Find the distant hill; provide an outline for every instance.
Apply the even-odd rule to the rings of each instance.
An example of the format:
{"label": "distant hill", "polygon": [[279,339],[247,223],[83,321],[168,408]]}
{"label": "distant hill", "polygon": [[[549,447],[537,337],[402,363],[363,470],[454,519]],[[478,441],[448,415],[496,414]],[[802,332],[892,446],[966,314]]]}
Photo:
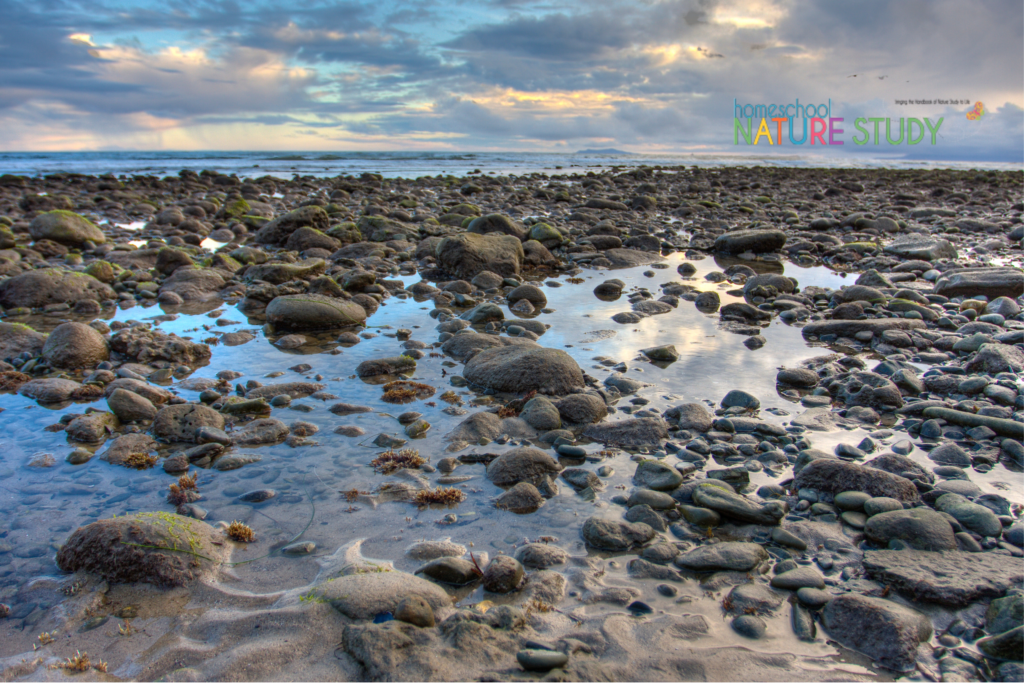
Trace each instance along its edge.
{"label": "distant hill", "polygon": [[602,149],[586,149],[577,151],[576,154],[590,154],[613,155],[624,155],[632,153],[612,148],[604,148]]}

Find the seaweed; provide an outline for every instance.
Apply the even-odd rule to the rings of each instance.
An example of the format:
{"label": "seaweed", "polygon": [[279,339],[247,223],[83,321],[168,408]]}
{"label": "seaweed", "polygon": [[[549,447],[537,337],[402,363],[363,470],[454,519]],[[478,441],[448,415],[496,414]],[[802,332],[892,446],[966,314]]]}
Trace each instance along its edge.
{"label": "seaweed", "polygon": [[170,484],[167,499],[170,503],[176,506],[193,502],[200,499],[201,495],[199,494],[197,485],[198,471],[190,475],[186,473],[180,476],[176,484],[174,483]]}
{"label": "seaweed", "polygon": [[103,386],[96,384],[84,384],[70,394],[70,399],[77,401],[92,401],[102,397],[105,391]]}
{"label": "seaweed", "polygon": [[99,661],[94,663],[90,661],[88,654],[77,650],[74,656],[68,658],[63,662],[49,666],[52,669],[59,669],[77,673],[85,672],[91,668],[102,673],[107,673],[107,662]]}
{"label": "seaweed", "polygon": [[402,404],[411,402],[417,399],[425,399],[434,395],[435,389],[428,385],[417,382],[406,380],[398,380],[387,383],[383,386],[384,392],[383,400],[388,403]]}
{"label": "seaweed", "polygon": [[5,371],[0,373],[0,391],[16,391],[24,384],[31,380],[31,376],[17,371]]}
{"label": "seaweed", "polygon": [[247,525],[235,519],[228,527],[226,532],[229,538],[238,542],[251,543],[256,541],[255,532]]}
{"label": "seaweed", "polygon": [[419,455],[419,451],[414,449],[406,449],[396,452],[392,449],[382,453],[372,460],[370,464],[376,472],[380,474],[389,475],[394,473],[401,469],[417,469],[428,461]]}
{"label": "seaweed", "polygon": [[440,400],[453,405],[461,405],[463,402],[460,396],[456,392],[449,390],[439,396]]}
{"label": "seaweed", "polygon": [[123,464],[127,467],[134,469],[142,470],[151,468],[157,463],[157,457],[147,453],[130,453],[125,459]]}
{"label": "seaweed", "polygon": [[449,507],[453,507],[465,500],[466,496],[464,492],[459,489],[452,487],[443,487],[439,486],[432,490],[428,489],[417,491],[413,499],[416,504],[421,507],[433,504],[441,504]]}

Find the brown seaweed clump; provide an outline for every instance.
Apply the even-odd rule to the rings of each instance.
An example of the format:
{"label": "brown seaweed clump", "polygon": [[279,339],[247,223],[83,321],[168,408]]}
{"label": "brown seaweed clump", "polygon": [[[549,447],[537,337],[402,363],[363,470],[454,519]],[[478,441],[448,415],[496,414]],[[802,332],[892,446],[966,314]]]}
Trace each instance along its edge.
{"label": "brown seaweed clump", "polygon": [[170,503],[176,506],[193,502],[200,499],[201,495],[199,494],[197,485],[198,471],[190,475],[186,473],[180,476],[176,484],[174,483],[170,484],[167,499]]}
{"label": "brown seaweed clump", "polygon": [[401,469],[417,469],[428,461],[420,456],[418,450],[410,449],[406,449],[396,452],[392,449],[389,449],[372,460],[370,464],[376,472],[380,474],[389,475],[394,473]]}
{"label": "brown seaweed clump", "polygon": [[436,504],[444,505],[450,507],[455,506],[465,500],[466,496],[463,491],[454,487],[443,487],[439,486],[432,490],[428,489],[417,491],[412,501],[421,506]]}
{"label": "brown seaweed clump", "polygon": [[226,533],[230,539],[240,542],[250,543],[255,541],[255,533],[252,528],[239,521],[235,520],[228,526]]}
{"label": "brown seaweed clump", "polygon": [[31,376],[17,371],[5,371],[0,373],[0,391],[16,391],[24,384],[31,380]]}
{"label": "brown seaweed clump", "polygon": [[141,470],[152,468],[158,460],[157,456],[146,453],[130,453],[125,459],[123,463],[125,467]]}
{"label": "brown seaweed clump", "polygon": [[418,399],[424,399],[429,398],[434,395],[435,389],[428,385],[416,382],[405,380],[398,380],[387,383],[383,386],[384,392],[383,400],[388,403],[399,404],[408,403]]}
{"label": "brown seaweed clump", "polygon": [[445,402],[454,405],[461,405],[463,402],[460,396],[456,392],[449,390],[440,395],[440,399]]}
{"label": "brown seaweed clump", "polygon": [[103,386],[96,384],[85,384],[74,390],[70,395],[70,399],[77,401],[92,401],[104,396],[105,390]]}

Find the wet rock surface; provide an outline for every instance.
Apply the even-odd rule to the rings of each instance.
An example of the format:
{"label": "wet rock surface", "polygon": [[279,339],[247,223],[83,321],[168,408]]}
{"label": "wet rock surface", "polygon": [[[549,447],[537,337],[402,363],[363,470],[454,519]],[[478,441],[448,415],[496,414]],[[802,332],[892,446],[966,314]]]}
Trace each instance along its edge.
{"label": "wet rock surface", "polygon": [[[114,179],[56,175],[0,184],[0,407],[5,422],[0,480],[9,504],[0,523],[0,657],[21,656],[52,630],[100,652],[117,632],[77,629],[140,602],[139,626],[168,644],[166,655],[136,654],[146,678],[168,677],[184,661],[192,678],[245,678],[243,669],[219,669],[224,651],[263,642],[316,651],[323,633],[339,633],[325,651],[324,677],[507,679],[528,671],[589,680],[638,678],[855,679],[865,671],[828,657],[839,652],[890,677],[917,669],[932,680],[1012,679],[1020,660],[1024,407],[1020,173],[942,171],[649,168],[623,167],[552,176],[436,178],[226,176],[212,172]],[[210,647],[199,662],[182,643]]]}

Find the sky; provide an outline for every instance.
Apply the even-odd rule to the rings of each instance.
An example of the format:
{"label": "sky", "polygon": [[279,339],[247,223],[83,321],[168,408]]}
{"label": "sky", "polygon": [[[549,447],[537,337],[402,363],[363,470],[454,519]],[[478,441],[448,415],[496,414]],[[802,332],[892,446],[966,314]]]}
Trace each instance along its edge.
{"label": "sky", "polygon": [[[1024,162],[1024,4],[1019,0],[611,0],[409,0],[266,3],[255,0],[173,0],[133,2],[110,0],[0,0],[0,151],[155,150],[435,151],[562,151],[610,147],[638,153],[749,153],[754,148],[734,144],[734,104],[831,103],[841,145],[791,145],[785,129],[781,145],[760,138],[756,153],[897,156],[928,159]],[[856,117],[889,117],[895,136],[900,118],[943,119],[933,146],[928,133],[918,145],[888,145],[882,128],[880,144],[854,145]],[[965,115],[981,101],[985,115],[970,121]]]}

